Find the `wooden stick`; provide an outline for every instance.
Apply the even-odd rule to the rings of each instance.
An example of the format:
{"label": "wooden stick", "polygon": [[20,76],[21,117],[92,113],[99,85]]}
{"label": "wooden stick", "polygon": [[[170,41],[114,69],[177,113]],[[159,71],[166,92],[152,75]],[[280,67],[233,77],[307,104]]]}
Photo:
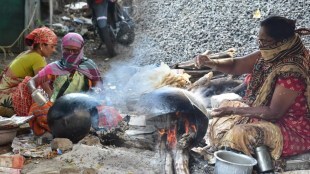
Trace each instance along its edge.
{"label": "wooden stick", "polygon": [[191,90],[200,86],[207,86],[210,82],[213,76],[213,72],[212,71],[206,74],[202,77],[196,81],[191,85],[188,87],[188,90]]}
{"label": "wooden stick", "polygon": [[174,174],[173,165],[173,160],[172,155],[169,150],[167,153],[166,151],[165,166],[165,174]]}
{"label": "wooden stick", "polygon": [[182,138],[179,140],[177,146],[181,149],[188,149],[192,144],[193,146],[193,142],[196,136],[196,132],[194,131],[189,131],[189,133],[187,134],[183,134]]}
{"label": "wooden stick", "polygon": [[190,174],[189,169],[189,151],[188,149],[184,149],[179,146],[178,146],[176,150],[174,159],[175,173],[178,174]]}
{"label": "wooden stick", "polygon": [[[235,49],[231,48],[232,49],[229,49],[225,51],[217,53],[212,54],[211,55],[209,50],[208,50],[200,55],[208,55],[209,58],[212,59],[230,58],[233,58],[235,54]],[[195,66],[194,60],[192,58],[191,60],[182,62],[180,63],[178,63],[172,66],[173,68],[190,69],[198,69]],[[207,67],[206,69],[208,69]]]}

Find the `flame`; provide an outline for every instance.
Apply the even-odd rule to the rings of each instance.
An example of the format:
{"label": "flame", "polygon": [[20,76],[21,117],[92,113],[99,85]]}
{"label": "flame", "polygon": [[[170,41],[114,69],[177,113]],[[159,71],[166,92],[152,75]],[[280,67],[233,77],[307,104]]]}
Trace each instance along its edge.
{"label": "flame", "polygon": [[184,121],[185,127],[185,132],[187,135],[190,131],[194,132],[197,132],[196,126],[193,124],[190,125],[189,121],[187,119]]}
{"label": "flame", "polygon": [[159,129],[158,131],[160,135],[161,136],[162,136],[166,133],[165,129]]}
{"label": "flame", "polygon": [[[176,146],[178,142],[178,135],[179,137],[177,130],[178,130],[177,125],[179,124],[174,124],[169,127],[171,128],[166,128],[158,129],[158,132],[161,138],[163,136],[166,134],[166,143],[167,147],[171,148],[172,149],[176,148]],[[195,125],[196,124],[190,123],[188,119],[184,119],[185,120],[183,121],[185,132],[182,133],[185,134],[189,134],[196,133],[197,131],[197,129]],[[179,116],[182,114],[180,113],[175,114],[178,116]],[[183,119],[178,119],[179,121]],[[180,132],[179,133],[180,135]]]}
{"label": "flame", "polygon": [[177,143],[177,133],[176,129],[177,131],[177,127],[178,126],[174,125],[168,130],[167,134],[167,138],[168,146],[171,148],[175,148]]}

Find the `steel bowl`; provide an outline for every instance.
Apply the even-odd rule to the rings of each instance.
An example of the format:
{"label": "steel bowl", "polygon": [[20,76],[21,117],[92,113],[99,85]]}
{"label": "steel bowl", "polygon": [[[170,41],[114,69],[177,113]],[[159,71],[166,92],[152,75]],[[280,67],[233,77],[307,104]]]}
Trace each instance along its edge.
{"label": "steel bowl", "polygon": [[16,127],[14,128],[4,129],[0,129],[0,145],[5,145],[11,143],[16,136],[18,128]]}
{"label": "steel bowl", "polygon": [[214,154],[216,158],[215,169],[215,174],[252,174],[253,166],[257,164],[257,160],[252,157],[245,155],[229,151],[218,151],[214,153]]}

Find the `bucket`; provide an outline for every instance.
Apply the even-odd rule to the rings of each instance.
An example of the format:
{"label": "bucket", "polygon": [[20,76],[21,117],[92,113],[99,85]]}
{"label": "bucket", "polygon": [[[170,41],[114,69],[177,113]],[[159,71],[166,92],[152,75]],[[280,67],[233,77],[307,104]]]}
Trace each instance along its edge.
{"label": "bucket", "polygon": [[218,151],[214,154],[216,158],[215,169],[215,174],[252,174],[253,166],[257,164],[257,160],[252,157],[246,155],[240,154],[234,152],[228,151]]}

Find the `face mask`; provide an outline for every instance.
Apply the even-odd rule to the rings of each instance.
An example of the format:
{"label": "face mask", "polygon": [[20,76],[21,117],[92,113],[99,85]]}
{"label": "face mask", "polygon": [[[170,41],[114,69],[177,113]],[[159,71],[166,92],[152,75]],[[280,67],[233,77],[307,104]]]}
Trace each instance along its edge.
{"label": "face mask", "polygon": [[64,52],[63,55],[63,57],[66,63],[72,64],[78,61],[77,60],[79,54],[73,54]]}

